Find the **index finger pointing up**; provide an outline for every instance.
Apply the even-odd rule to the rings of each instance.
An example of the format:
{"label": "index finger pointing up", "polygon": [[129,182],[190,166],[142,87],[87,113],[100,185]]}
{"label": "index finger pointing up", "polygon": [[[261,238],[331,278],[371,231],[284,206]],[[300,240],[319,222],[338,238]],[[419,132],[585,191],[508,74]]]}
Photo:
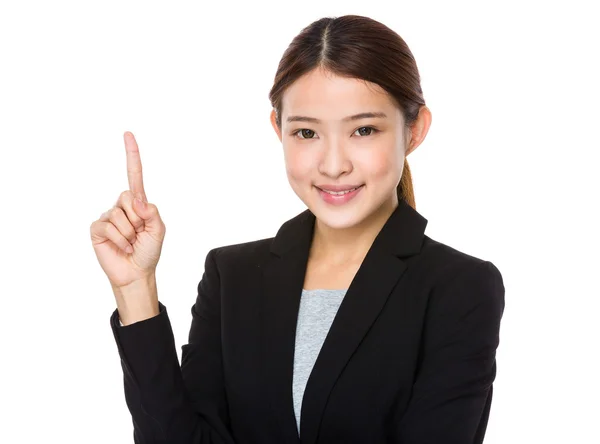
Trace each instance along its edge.
{"label": "index finger pointing up", "polygon": [[131,132],[128,131],[124,133],[124,137],[127,159],[127,172],[129,184],[129,188],[132,192],[134,196],[141,196],[146,203],[147,201],[143,184],[142,165],[138,146],[134,136]]}

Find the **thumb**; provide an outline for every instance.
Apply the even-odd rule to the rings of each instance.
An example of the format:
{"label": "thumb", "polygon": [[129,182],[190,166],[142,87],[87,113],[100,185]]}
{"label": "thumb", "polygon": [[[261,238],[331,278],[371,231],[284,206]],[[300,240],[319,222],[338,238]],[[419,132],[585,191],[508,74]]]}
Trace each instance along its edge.
{"label": "thumb", "polygon": [[137,196],[133,201],[134,209],[138,215],[144,220],[144,224],[147,231],[155,232],[159,232],[161,224],[160,218],[157,207],[142,200]]}

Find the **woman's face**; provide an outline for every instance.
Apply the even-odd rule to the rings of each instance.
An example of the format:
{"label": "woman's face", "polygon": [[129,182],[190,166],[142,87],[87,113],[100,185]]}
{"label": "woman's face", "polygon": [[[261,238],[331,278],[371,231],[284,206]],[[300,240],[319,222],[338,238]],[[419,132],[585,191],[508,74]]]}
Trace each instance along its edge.
{"label": "woman's face", "polygon": [[[383,211],[389,215],[398,204],[396,189],[402,175],[405,156],[405,146],[404,121],[401,113],[387,93],[378,85],[361,80],[336,76],[321,69],[315,69],[300,78],[287,88],[282,99],[281,133],[276,125],[274,111],[271,115],[271,121],[282,143],[288,180],[293,190],[320,221],[333,228],[349,228]],[[319,189],[333,188],[333,186],[348,188],[360,186],[351,199],[329,195]],[[375,116],[359,116],[370,112]]]}

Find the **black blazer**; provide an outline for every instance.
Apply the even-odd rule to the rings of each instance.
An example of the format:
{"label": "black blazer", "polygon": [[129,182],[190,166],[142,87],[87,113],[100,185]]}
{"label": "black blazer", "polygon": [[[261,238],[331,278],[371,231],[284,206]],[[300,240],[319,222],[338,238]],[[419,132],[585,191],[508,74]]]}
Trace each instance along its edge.
{"label": "black blazer", "polygon": [[315,218],[308,209],[283,224],[275,237],[209,250],[192,313],[189,343],[182,346],[182,362],[179,366],[173,334],[165,306],[159,302],[160,315],[120,328],[117,309],[110,319],[121,360],[126,401],[132,416],[135,443],[173,443],[304,444],[327,443],[467,444],[482,443],[488,420],[496,371],[495,357],[504,307],[504,287],[501,273],[492,263],[461,252],[423,235],[428,221],[402,200],[377,236],[348,289],[316,361],[304,392],[299,439],[293,410],[292,379],[296,324]]}

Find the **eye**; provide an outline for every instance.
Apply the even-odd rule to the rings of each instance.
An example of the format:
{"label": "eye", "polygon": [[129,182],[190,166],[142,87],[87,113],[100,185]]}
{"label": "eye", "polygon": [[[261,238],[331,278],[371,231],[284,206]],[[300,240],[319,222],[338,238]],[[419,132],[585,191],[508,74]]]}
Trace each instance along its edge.
{"label": "eye", "polygon": [[292,133],[292,136],[296,136],[299,134],[301,134],[302,135],[301,139],[309,139],[314,138],[315,133],[313,130],[307,129],[300,129]]}
{"label": "eye", "polygon": [[[370,126],[366,126],[364,127],[358,128],[355,133],[358,132],[362,136],[368,136],[380,131],[375,128]],[[360,131],[362,130],[367,130],[365,131]]]}
{"label": "eye", "polygon": [[[316,134],[313,130],[308,129],[304,128],[305,129],[300,129],[293,132],[291,136],[296,136],[302,139],[313,139]],[[357,129],[354,133],[358,132],[360,136],[368,136],[380,131],[373,127],[369,126],[365,126]]]}

